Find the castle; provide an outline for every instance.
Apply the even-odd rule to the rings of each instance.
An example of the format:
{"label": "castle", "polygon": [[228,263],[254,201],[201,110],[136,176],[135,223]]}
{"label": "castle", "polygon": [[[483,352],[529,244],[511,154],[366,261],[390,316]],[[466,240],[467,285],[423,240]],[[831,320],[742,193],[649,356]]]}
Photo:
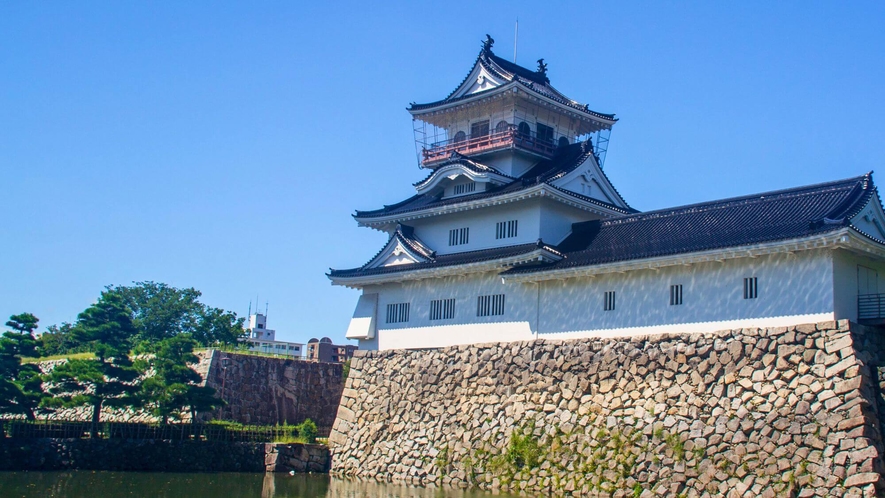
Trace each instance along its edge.
{"label": "castle", "polygon": [[870,174],[821,184],[646,212],[636,211],[622,197],[603,171],[609,133],[617,121],[614,115],[594,111],[557,91],[550,83],[543,58],[534,71],[494,55],[492,39],[488,36],[472,68],[455,90],[442,100],[408,107],[415,125],[421,165],[429,173],[414,185],[416,195],[377,210],[355,212],[357,224],[386,232],[390,240],[360,268],[329,271],[331,282],[363,291],[345,336],[359,341],[359,349],[433,348],[461,344],[552,338],[604,337],[790,325],[839,319],[876,323],[885,316],[878,281],[885,268],[885,214]]}

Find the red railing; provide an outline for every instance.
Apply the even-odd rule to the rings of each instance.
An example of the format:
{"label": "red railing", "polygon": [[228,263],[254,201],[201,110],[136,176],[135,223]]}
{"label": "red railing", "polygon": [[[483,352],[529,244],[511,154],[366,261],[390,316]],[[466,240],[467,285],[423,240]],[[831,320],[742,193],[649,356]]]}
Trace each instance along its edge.
{"label": "red railing", "polygon": [[514,128],[503,131],[457,141],[454,139],[436,143],[430,147],[422,149],[423,165],[447,159],[453,151],[466,155],[471,155],[494,150],[515,147],[534,152],[547,157],[552,157],[557,147],[556,141],[544,139],[538,139],[535,133],[529,132],[520,132]]}

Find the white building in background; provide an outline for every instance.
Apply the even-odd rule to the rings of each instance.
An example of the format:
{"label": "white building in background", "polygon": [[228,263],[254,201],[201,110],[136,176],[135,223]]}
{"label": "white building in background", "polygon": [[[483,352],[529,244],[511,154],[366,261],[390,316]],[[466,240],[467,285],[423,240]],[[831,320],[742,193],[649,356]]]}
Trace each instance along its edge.
{"label": "white building in background", "polygon": [[247,331],[247,335],[244,340],[249,346],[250,351],[289,356],[296,358],[301,358],[304,354],[304,344],[284,341],[277,341],[275,338],[275,330],[266,328],[266,315],[259,313],[255,313],[249,315],[249,323]]}
{"label": "white building in background", "polygon": [[354,215],[358,224],[388,233],[388,243],[361,268],[329,271],[331,282],[363,291],[346,336],[358,340],[360,349],[427,348],[485,342],[636,335],[670,332],[705,332],[731,328],[775,326],[843,319],[874,323],[885,318],[885,284],[885,215],[871,174],[822,184],[642,213],[628,206],[602,170],[609,133],[616,120],[614,115],[595,112],[558,92],[550,84],[543,59],[535,72],[495,56],[489,37],[464,81],[445,100],[410,106],[426,177],[414,184],[417,193],[406,200]]}

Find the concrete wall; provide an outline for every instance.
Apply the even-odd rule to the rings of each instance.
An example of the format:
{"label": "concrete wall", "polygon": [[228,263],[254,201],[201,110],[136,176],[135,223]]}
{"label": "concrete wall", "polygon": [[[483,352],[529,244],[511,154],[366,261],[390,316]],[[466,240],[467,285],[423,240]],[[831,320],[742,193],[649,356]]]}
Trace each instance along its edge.
{"label": "concrete wall", "polygon": [[542,340],[503,344],[485,344],[420,351],[361,351],[354,359],[332,435],[332,473],[351,476],[511,489],[533,494],[668,496],[872,496],[883,469],[881,425],[885,405],[880,392],[885,383],[882,330],[855,326],[845,321],[766,329],[743,329],[704,334],[673,334],[615,339],[558,341]]}
{"label": "concrete wall", "polygon": [[[360,342],[360,349],[388,349],[441,347],[460,344],[551,338],[609,337],[672,332],[709,332],[726,328],[777,326],[834,319],[834,302],[833,261],[828,251],[805,251],[795,253],[664,268],[603,275],[593,278],[575,278],[537,283],[502,283],[500,276],[494,272],[366,287],[364,293],[379,293],[376,340]],[[504,316],[476,317],[476,300],[479,295],[505,293],[505,312]],[[430,300],[456,298],[455,318],[451,320],[429,321]],[[406,323],[385,324],[387,304],[410,302],[410,320]],[[758,278],[758,299],[743,299],[743,277]],[[670,287],[673,283],[683,285],[683,305],[671,306],[669,300]],[[610,311],[603,310],[603,294],[607,291],[616,291],[616,308]]]}
{"label": "concrete wall", "polygon": [[[207,379],[207,385],[216,389],[218,395],[229,404],[213,414],[213,418],[233,421],[248,424],[297,424],[310,417],[319,427],[329,427],[333,422],[343,386],[343,365],[237,354],[214,351],[211,367]],[[230,358],[226,363],[222,358]]]}

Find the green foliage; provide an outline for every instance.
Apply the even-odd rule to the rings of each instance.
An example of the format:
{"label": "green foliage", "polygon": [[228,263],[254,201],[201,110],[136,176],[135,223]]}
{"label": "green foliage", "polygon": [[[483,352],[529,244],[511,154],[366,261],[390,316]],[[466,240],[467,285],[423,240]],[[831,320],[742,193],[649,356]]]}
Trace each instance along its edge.
{"label": "green foliage", "polygon": [[541,453],[537,438],[533,435],[534,427],[534,421],[530,422],[518,428],[512,432],[509,444],[506,450],[505,456],[506,460],[513,469],[518,470],[525,468],[534,468],[538,466]]}
{"label": "green foliage", "polygon": [[348,378],[350,371],[351,364],[351,360],[349,357],[343,364],[342,380],[346,380]]}
{"label": "green foliage", "polygon": [[39,349],[41,357],[54,357],[79,353],[88,352],[89,346],[78,342],[74,337],[73,331],[74,325],[64,322],[60,325],[50,325],[39,337],[40,345]]}
{"label": "green foliage", "polygon": [[27,356],[37,356],[38,343],[33,334],[39,320],[33,314],[23,313],[18,315],[14,315],[5,323],[15,331],[5,332],[0,340],[0,413],[17,414],[25,415],[28,419],[33,420],[41,402],[45,395],[42,388],[42,377],[39,368],[32,364],[23,364],[22,359]]}
{"label": "green foliage", "polygon": [[299,438],[303,440],[303,442],[315,445],[318,431],[317,425],[309,418],[303,421],[302,423],[295,426]]}
{"label": "green foliage", "polygon": [[56,366],[46,378],[52,383],[49,391],[53,396],[43,400],[43,405],[55,407],[72,407],[88,405],[93,408],[92,420],[93,433],[97,432],[102,406],[123,407],[139,405],[138,386],[134,384],[140,373],[134,366],[129,356],[128,345],[136,330],[132,322],[130,310],[126,306],[121,296],[112,292],[104,292],[96,303],[79,314],[77,323],[72,332],[78,343],[90,345],[96,356],[95,360],[75,359]]}
{"label": "green foliage", "polygon": [[161,283],[147,281],[137,282],[130,286],[111,286],[107,290],[120,295],[128,307],[132,310],[133,322],[137,330],[131,346],[139,352],[153,352],[157,342],[182,334],[186,334],[203,346],[219,344],[235,344],[244,333],[243,326],[243,319],[237,318],[235,313],[207,306],[199,301],[202,293],[193,288],[180,289]]}
{"label": "green foliage", "polygon": [[198,412],[208,411],[223,405],[223,401],[214,397],[215,392],[212,388],[198,385],[202,382],[201,376],[189,366],[198,362],[198,358],[193,352],[198,343],[188,335],[184,334],[165,339],[156,344],[156,352],[147,363],[154,374],[141,381],[141,395],[154,416],[160,417],[165,424],[171,418],[180,420],[185,412],[189,410],[194,421]]}

